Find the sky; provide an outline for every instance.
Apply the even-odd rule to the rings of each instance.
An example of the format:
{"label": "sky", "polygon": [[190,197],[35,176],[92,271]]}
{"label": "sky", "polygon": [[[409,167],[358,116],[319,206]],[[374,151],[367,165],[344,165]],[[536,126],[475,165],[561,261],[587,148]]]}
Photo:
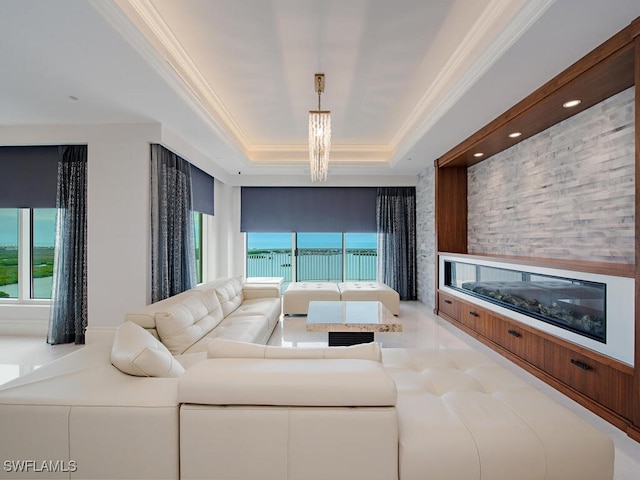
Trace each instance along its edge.
{"label": "sky", "polygon": [[[248,234],[248,250],[273,249],[282,249],[291,248],[292,244],[292,233],[258,233],[254,232]],[[297,233],[297,246],[300,248],[342,248],[342,233]],[[377,233],[347,233],[346,238],[347,248],[376,248],[377,244]]]}
{"label": "sky", "polygon": [[[55,217],[56,209],[35,209],[34,236],[34,246],[38,247],[45,246],[53,246],[55,235]],[[0,246],[16,246],[18,242],[17,240],[18,228],[18,209],[0,208]]]}

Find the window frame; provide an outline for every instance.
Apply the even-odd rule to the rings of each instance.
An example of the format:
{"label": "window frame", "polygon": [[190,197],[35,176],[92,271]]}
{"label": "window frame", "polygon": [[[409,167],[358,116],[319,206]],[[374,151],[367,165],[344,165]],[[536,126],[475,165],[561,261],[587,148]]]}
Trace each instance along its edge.
{"label": "window frame", "polygon": [[[213,216],[193,210],[192,212],[194,223],[194,238],[197,231],[196,226],[196,215],[200,215],[200,239],[201,243],[200,248],[201,248],[200,257],[200,266],[196,265],[196,270],[201,269],[201,277],[197,284],[201,285],[209,281],[208,275],[209,267],[209,257],[208,252],[210,223],[213,219]],[[197,256],[195,261],[198,262]]]}
{"label": "window frame", "polygon": [[[347,252],[348,248],[347,243],[347,235],[351,233],[365,233],[374,235],[376,240],[376,252],[380,248],[378,243],[379,239],[377,233],[367,232],[327,232],[332,233],[341,234],[342,264],[342,277],[341,282],[372,281],[375,280],[347,280]],[[298,244],[298,234],[303,233],[328,233],[326,232],[288,232],[291,236],[291,282],[297,282],[298,281],[298,249],[300,248]],[[243,232],[244,238],[244,272],[245,278],[249,273],[248,263],[249,241],[249,235],[253,233],[286,233],[284,232]],[[379,281],[376,267],[376,277],[375,281]],[[286,284],[289,281],[285,280]]]}
{"label": "window frame", "polygon": [[15,208],[18,212],[18,243],[17,247],[18,251],[18,296],[15,298],[0,298],[0,304],[11,305],[21,304],[36,305],[51,305],[51,298],[32,298],[33,294],[32,262],[33,260],[33,208]]}

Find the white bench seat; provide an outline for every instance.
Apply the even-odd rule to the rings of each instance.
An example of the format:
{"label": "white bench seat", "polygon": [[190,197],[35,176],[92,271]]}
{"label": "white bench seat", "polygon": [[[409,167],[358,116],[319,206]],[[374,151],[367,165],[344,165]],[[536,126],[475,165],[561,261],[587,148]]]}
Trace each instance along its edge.
{"label": "white bench seat", "polygon": [[340,301],[340,291],[336,283],[326,282],[291,282],[283,294],[283,301],[282,310],[284,315],[293,315],[297,314],[304,315],[308,314],[309,301]]}
{"label": "white bench seat", "polygon": [[398,316],[400,312],[400,301],[398,292],[383,283],[377,282],[342,282],[337,284],[329,282],[292,282],[283,294],[283,315],[307,315],[310,301],[380,301],[393,315]]}
{"label": "white bench seat", "polygon": [[379,282],[343,282],[338,284],[342,301],[380,301],[393,315],[398,316],[400,312],[400,300],[398,292],[387,285]]}

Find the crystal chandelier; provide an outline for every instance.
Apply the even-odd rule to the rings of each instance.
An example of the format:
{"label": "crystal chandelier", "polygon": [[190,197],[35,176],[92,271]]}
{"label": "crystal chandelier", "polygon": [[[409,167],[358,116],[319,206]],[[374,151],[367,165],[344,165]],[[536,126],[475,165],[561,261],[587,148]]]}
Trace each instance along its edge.
{"label": "crystal chandelier", "polygon": [[315,90],[318,94],[318,110],[314,111],[309,111],[309,150],[311,179],[313,182],[320,181],[326,181],[328,170],[329,157],[331,142],[331,116],[330,111],[325,111],[321,110],[321,94],[324,90],[325,81],[324,74],[315,74]]}

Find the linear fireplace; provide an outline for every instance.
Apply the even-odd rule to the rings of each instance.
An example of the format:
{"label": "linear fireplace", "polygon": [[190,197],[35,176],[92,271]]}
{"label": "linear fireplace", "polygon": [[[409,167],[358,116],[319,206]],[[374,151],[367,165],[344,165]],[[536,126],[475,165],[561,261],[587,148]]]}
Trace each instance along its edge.
{"label": "linear fireplace", "polygon": [[602,343],[606,343],[606,284],[571,278],[532,273],[527,271],[488,266],[455,261],[444,261],[445,285],[456,290],[481,298],[487,301],[593,339]]}
{"label": "linear fireplace", "polygon": [[472,254],[438,253],[438,290],[460,299],[468,304],[475,304],[489,312],[518,322],[631,365],[634,365],[635,311],[635,282],[632,276],[609,273],[603,273],[600,264],[585,262],[575,262],[577,268],[573,269],[570,261],[564,262],[529,259],[519,259],[515,257],[494,257]]}

